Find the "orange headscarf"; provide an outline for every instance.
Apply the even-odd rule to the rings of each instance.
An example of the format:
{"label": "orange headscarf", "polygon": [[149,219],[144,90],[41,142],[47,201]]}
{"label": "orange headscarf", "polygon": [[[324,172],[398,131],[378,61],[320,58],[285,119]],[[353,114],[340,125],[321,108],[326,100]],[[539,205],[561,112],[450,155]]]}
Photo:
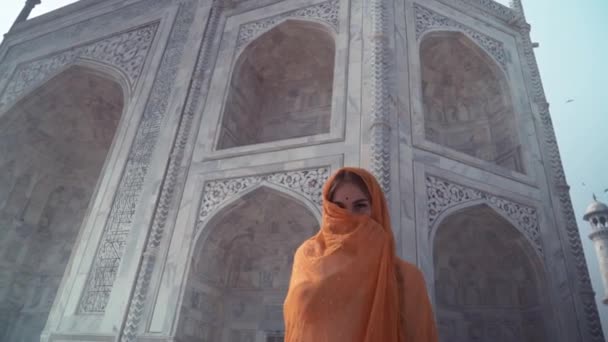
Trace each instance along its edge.
{"label": "orange headscarf", "polygon": [[[334,174],[326,183],[323,190],[323,219],[319,233],[302,244],[296,252],[288,294],[285,301],[284,311],[286,329],[285,342],[394,342],[403,341],[403,328],[399,312],[401,300],[397,282],[395,244],[385,197],[374,176],[361,168],[343,168]],[[352,214],[333,203],[328,198],[331,185],[339,171],[349,171],[361,177],[367,186],[371,199],[371,217]]]}

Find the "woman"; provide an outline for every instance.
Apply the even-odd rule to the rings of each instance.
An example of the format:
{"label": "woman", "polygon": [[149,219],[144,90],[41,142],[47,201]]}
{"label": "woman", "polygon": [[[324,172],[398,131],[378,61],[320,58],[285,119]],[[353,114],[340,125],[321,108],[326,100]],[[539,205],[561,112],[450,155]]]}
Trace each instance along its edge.
{"label": "woman", "polygon": [[322,226],[318,234],[305,242],[296,251],[290,284],[284,307],[286,331],[285,342],[417,342],[438,341],[434,319],[422,274],[416,267],[396,257],[395,244],[385,197],[376,179],[367,171],[357,168],[344,168],[337,171],[324,186]]}

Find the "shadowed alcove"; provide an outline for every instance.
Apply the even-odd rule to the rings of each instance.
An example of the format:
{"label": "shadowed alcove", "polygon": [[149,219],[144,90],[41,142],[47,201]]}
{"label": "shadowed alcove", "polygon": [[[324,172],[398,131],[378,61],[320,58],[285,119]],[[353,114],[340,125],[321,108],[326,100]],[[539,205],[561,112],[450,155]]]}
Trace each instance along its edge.
{"label": "shadowed alcove", "polygon": [[515,115],[507,80],[499,65],[484,51],[462,33],[454,32],[434,32],[424,36],[420,46],[420,53],[423,101],[425,117],[425,135],[427,140],[518,172],[524,173],[521,157],[520,145],[515,122]]}
{"label": "shadowed alcove", "polygon": [[296,20],[287,20],[268,31],[249,44],[240,55],[235,64],[225,105],[218,145],[219,149],[314,135],[329,132],[331,111],[335,50],[335,44],[332,34],[322,24]]}
{"label": "shadowed alcove", "polygon": [[22,342],[39,340],[75,242],[123,110],[123,90],[119,82],[85,67],[73,66],[51,79],[21,100],[0,117],[0,341]]}
{"label": "shadowed alcove", "polygon": [[457,212],[444,219],[438,228],[434,241],[433,250],[436,310],[441,341],[459,342],[480,341],[509,342],[513,341],[530,342],[547,341],[546,332],[547,302],[542,263],[528,240],[509,222],[486,205],[478,205]]}
{"label": "shadowed alcove", "polygon": [[258,341],[281,341],[284,329],[282,307],[288,286],[295,250],[302,242],[316,233],[319,223],[309,209],[288,195],[273,189],[261,187],[243,196],[214,216],[213,220],[207,224],[195,247],[182,305],[177,337],[182,341],[233,341],[237,342]]}

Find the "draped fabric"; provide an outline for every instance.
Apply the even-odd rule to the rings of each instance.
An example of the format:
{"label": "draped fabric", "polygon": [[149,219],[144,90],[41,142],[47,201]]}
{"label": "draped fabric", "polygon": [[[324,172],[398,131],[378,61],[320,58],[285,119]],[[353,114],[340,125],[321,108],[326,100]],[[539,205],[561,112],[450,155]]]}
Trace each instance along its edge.
{"label": "draped fabric", "polygon": [[367,186],[371,199],[371,217],[352,214],[329,201],[329,190],[338,172],[328,180],[323,189],[323,216],[321,228],[318,234],[303,243],[296,252],[289,289],[284,306],[284,314],[286,330],[285,342],[402,342],[433,341],[437,340],[432,312],[421,273],[416,267],[398,259],[395,252],[395,243],[386,202],[383,192],[373,175],[360,168],[344,168],[362,177]]}

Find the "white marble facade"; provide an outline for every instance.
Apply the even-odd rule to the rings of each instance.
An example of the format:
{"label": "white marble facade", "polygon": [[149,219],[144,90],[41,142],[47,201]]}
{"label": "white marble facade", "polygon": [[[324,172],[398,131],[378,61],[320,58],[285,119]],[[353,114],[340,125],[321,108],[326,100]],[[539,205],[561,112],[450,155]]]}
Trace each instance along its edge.
{"label": "white marble facade", "polygon": [[418,265],[425,275],[443,341],[604,341],[602,332],[529,32],[519,1],[507,8],[490,0],[82,0],[57,11],[17,24],[0,47],[0,341],[179,341],[282,342],[282,307],[295,247],[319,228],[321,187],[331,172],[345,164],[372,169],[387,193],[400,256]]}

